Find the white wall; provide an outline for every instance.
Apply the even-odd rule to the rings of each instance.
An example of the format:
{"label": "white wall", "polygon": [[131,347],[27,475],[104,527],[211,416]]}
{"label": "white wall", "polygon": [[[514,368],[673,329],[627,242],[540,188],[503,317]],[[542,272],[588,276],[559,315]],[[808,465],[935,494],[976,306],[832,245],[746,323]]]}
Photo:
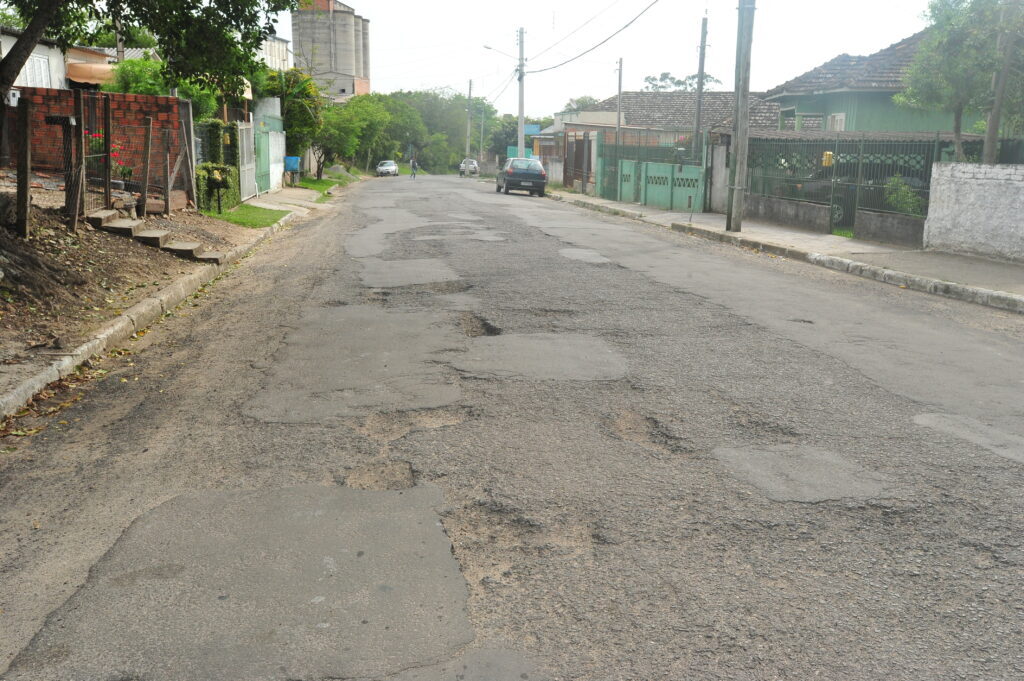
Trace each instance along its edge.
{"label": "white wall", "polygon": [[[15,82],[15,87],[46,87],[64,90],[67,86],[65,61],[63,55],[58,48],[38,43],[33,50],[32,55],[19,75]],[[0,36],[0,50],[4,57],[14,45],[17,37],[4,34]],[[42,71],[35,68],[31,62],[32,57],[47,60],[47,68]]]}
{"label": "white wall", "polygon": [[930,194],[929,212],[924,231],[924,248],[1024,262],[1024,165],[1008,165],[990,166],[961,163],[944,163],[934,165]]}

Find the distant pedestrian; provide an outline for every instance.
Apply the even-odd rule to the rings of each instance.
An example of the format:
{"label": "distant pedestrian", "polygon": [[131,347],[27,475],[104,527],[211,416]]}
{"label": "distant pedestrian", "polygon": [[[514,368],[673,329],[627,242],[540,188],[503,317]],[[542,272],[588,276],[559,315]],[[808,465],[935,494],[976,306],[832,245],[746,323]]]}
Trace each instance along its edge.
{"label": "distant pedestrian", "polygon": [[419,168],[419,164],[415,158],[411,162],[411,173],[412,179],[415,179]]}

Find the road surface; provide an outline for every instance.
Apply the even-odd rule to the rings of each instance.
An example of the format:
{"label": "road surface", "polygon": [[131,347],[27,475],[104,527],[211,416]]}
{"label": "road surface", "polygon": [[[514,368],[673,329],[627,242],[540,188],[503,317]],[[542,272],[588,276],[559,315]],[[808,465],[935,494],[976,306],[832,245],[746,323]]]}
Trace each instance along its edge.
{"label": "road surface", "polygon": [[333,213],[285,231],[140,341],[41,433],[5,455],[0,472],[0,663],[4,679],[161,680],[478,679],[1004,679],[1024,677],[1024,493],[1024,318],[871,282],[523,195],[503,195],[473,178],[378,178],[346,189]]}

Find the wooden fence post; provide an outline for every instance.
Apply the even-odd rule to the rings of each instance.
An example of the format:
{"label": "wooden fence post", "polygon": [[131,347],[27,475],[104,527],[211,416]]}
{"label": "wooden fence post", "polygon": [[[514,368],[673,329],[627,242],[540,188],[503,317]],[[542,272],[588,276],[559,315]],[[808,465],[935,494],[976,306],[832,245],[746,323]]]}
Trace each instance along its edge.
{"label": "wooden fence post", "polygon": [[31,201],[31,105],[27,98],[21,98],[18,103],[18,118],[19,150],[17,166],[16,225],[18,235],[26,238],[30,236],[30,229],[29,225]]}
{"label": "wooden fence post", "polygon": [[165,205],[165,214],[169,217],[171,213],[171,174],[170,151],[170,139],[169,130],[165,129],[164,134],[165,146],[165,151],[164,155],[165,159],[164,191]]}
{"label": "wooden fence post", "polygon": [[153,129],[151,117],[145,117],[144,122],[145,127],[144,140],[144,155],[143,172],[140,196],[140,217],[145,218],[147,214],[146,212],[150,178],[151,164],[152,138],[152,133]]}
{"label": "wooden fence post", "polygon": [[70,227],[72,234],[76,232],[84,194],[85,172],[84,104],[81,90],[75,89],[74,94],[74,112],[75,120],[72,156],[72,167],[71,178],[65,177],[66,206],[70,222]]}
{"label": "wooden fence post", "polygon": [[112,136],[112,121],[111,100],[109,94],[103,94],[104,110],[104,151],[105,157],[104,162],[105,166],[104,173],[104,208],[109,209],[112,205],[112,189],[111,185],[112,177],[112,166],[113,166],[111,154]]}

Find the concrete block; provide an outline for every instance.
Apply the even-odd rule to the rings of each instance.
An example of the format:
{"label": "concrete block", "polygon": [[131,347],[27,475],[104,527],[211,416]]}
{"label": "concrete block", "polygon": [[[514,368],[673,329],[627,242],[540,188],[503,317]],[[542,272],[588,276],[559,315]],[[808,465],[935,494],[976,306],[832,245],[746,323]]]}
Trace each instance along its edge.
{"label": "concrete block", "polygon": [[141,301],[127,310],[123,313],[131,320],[136,333],[148,327],[162,315],[163,311],[160,301],[152,296]]}
{"label": "concrete block", "polygon": [[1000,291],[992,291],[988,297],[988,305],[1001,309],[1024,314],[1024,296],[1016,294]]}

